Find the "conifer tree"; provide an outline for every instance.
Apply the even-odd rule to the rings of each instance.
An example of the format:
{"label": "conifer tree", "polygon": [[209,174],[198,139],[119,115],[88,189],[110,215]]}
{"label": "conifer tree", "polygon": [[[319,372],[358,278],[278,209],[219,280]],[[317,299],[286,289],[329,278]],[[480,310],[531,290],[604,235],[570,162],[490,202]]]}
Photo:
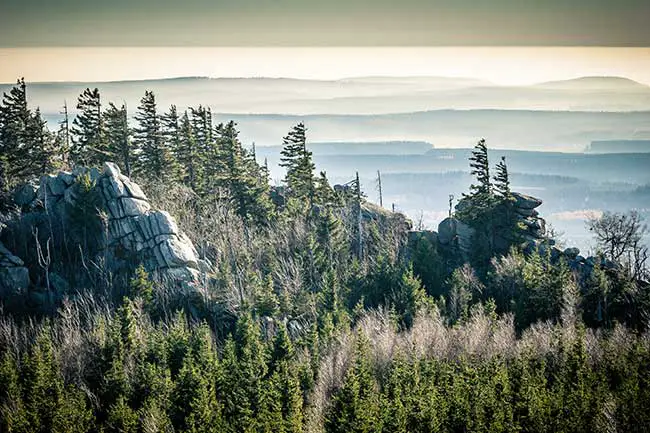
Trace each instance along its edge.
{"label": "conifer tree", "polygon": [[137,171],[147,178],[168,181],[174,180],[176,173],[175,162],[172,157],[170,150],[163,139],[161,121],[158,112],[154,93],[150,91],[146,91],[135,116],[139,126],[134,131],[134,139],[138,152],[138,158]]}
{"label": "conifer tree", "polygon": [[28,412],[22,397],[23,392],[21,384],[21,372],[14,357],[9,350],[5,350],[0,361],[0,430],[5,431],[26,432],[31,430]]}
{"label": "conifer tree", "polygon": [[315,192],[315,182],[313,174],[315,166],[312,160],[312,153],[306,148],[306,129],[304,123],[301,122],[295,126],[283,140],[283,148],[280,166],[284,167],[286,170],[285,182],[294,197],[309,200],[309,203],[313,203]]}
{"label": "conifer tree", "polygon": [[178,140],[178,147],[172,149],[174,156],[180,165],[181,177],[185,184],[191,187],[194,191],[198,192],[199,187],[202,183],[202,169],[201,152],[195,136],[193,125],[186,110],[180,120]]}
{"label": "conifer tree", "polygon": [[77,165],[97,166],[103,163],[109,157],[105,134],[105,128],[102,113],[101,97],[98,88],[92,89],[87,88],[78,98],[77,107],[79,113],[73,122],[72,134],[74,138],[70,153],[73,163]]}
{"label": "conifer tree", "polygon": [[59,129],[56,135],[57,140],[59,144],[56,148],[60,149],[61,163],[65,168],[69,168],[70,162],[71,138],[71,134],[68,107],[67,102],[64,102],[63,109],[60,113],[63,117],[59,124]]}
{"label": "conifer tree", "polygon": [[108,158],[115,162],[124,169],[126,176],[131,177],[133,161],[135,156],[133,147],[131,141],[131,135],[128,123],[128,119],[126,105],[123,104],[119,109],[111,102],[104,115],[106,132]]}
{"label": "conifer tree", "polygon": [[501,156],[501,161],[497,164],[496,168],[497,172],[494,178],[494,188],[504,199],[509,200],[511,197],[511,193],[509,175],[505,156]]}
{"label": "conifer tree", "polygon": [[196,142],[201,154],[207,153],[211,148],[213,144],[213,133],[212,114],[210,109],[200,105],[196,108],[190,107],[192,129],[193,129]]}
{"label": "conifer tree", "polygon": [[168,111],[161,115],[162,130],[162,134],[168,149],[175,155],[178,151],[181,145],[181,120],[178,114],[176,105],[171,105]]}
{"label": "conifer tree", "polygon": [[472,152],[470,159],[471,174],[475,175],[478,183],[470,185],[470,190],[473,196],[480,200],[484,200],[490,197],[492,193],[492,187],[489,166],[488,151],[485,139],[481,139],[477,144]]}
{"label": "conifer tree", "polygon": [[52,134],[47,127],[47,123],[42,117],[39,107],[34,112],[30,114],[25,130],[25,141],[29,149],[28,157],[31,161],[32,171],[29,175],[37,175],[43,173],[47,173],[55,169],[55,154],[61,150],[56,148],[57,144]]}
{"label": "conifer tree", "polygon": [[223,431],[220,418],[221,410],[216,397],[213,378],[197,364],[193,356],[187,356],[176,380],[176,388],[174,392],[174,403],[177,420],[175,424],[181,427],[181,431],[202,432],[218,432]]}
{"label": "conifer tree", "polygon": [[42,117],[39,110],[32,112],[28,109],[26,91],[26,85],[24,79],[20,79],[14,87],[8,93],[4,93],[0,109],[0,185],[7,189],[19,182],[32,176],[36,176],[48,171],[51,167],[53,148],[53,138],[46,127],[46,123]]}
{"label": "conifer tree", "polygon": [[265,183],[259,166],[253,157],[243,147],[238,138],[238,133],[235,123],[231,121],[225,125],[221,125],[218,129],[220,148],[222,157],[223,171],[215,181],[229,191],[231,199],[239,215],[246,220],[251,220],[261,225],[268,223],[271,205],[268,195],[268,184]]}
{"label": "conifer tree", "polygon": [[325,171],[321,171],[318,179],[316,183],[315,192],[316,200],[319,204],[330,205],[338,205],[338,199],[337,195],[331,186],[329,182]]}
{"label": "conifer tree", "polygon": [[380,432],[382,428],[382,421],[379,395],[371,367],[368,350],[368,339],[363,335],[358,333],[354,356],[354,364],[346,374],[342,388],[333,398],[333,403],[325,423],[328,432],[337,433],[344,433],[356,432],[361,433]]}

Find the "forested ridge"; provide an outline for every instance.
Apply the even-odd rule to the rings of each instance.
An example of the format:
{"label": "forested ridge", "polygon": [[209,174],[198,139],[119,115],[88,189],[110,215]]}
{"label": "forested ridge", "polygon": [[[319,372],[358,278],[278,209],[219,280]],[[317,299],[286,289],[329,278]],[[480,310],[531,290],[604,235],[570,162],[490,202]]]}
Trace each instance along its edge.
{"label": "forested ridge", "polygon": [[[300,122],[283,137],[282,165],[286,171],[282,185],[270,186],[268,166],[257,162],[254,148],[241,143],[236,123],[213,124],[209,107],[159,109],[154,92],[146,92],[136,110],[102,100],[99,89],[87,89],[78,99],[76,117],[63,107],[64,120],[53,130],[27,102],[27,87],[21,79],[0,103],[0,236],[22,230],[25,239],[10,239],[29,273],[31,287],[8,296],[6,287],[0,291],[0,431],[15,432],[601,432],[650,430],[650,295],[643,221],[635,211],[624,215],[607,213],[589,222],[599,251],[586,273],[572,265],[570,249],[559,256],[552,232],[530,239],[530,230],[515,216],[518,197],[511,188],[505,157],[491,165],[486,141],[479,141],[468,162],[474,182],[455,208],[450,204],[450,217],[471,229],[471,249],[464,249],[457,239],[442,245],[435,232],[415,230],[405,217],[368,202],[355,172],[347,185],[330,185],[326,173],[317,171],[308,144],[308,126]],[[201,276],[195,289],[172,287],[144,262],[112,273],[102,251],[93,249],[93,234],[106,230],[91,172],[110,160],[141,185],[154,206],[169,212],[196,248],[201,261]],[[15,201],[20,188],[54,172],[75,173],[76,196],[65,207],[71,221],[63,233],[56,232],[45,202],[28,209]],[[46,293],[51,302],[38,307],[28,301],[31,292]]]}

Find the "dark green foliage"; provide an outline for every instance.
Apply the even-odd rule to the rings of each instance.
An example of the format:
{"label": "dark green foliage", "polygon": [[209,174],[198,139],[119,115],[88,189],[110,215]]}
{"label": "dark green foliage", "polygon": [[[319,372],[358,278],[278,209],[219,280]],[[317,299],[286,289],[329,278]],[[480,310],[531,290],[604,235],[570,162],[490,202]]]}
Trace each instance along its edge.
{"label": "dark green foliage", "polygon": [[67,203],[68,208],[69,224],[71,228],[71,232],[75,245],[70,249],[74,251],[81,249],[82,254],[95,253],[100,240],[103,235],[104,221],[101,214],[100,207],[100,200],[97,189],[94,188],[95,184],[88,172],[82,174],[77,178],[77,182],[75,188],[76,199],[74,204]]}
{"label": "dark green foliage", "polygon": [[[181,174],[181,180],[196,191],[202,183],[202,174],[201,151],[197,142],[192,123],[186,111],[179,121],[179,127],[177,147],[172,147],[172,151],[180,166]],[[173,129],[175,126],[173,111],[165,117],[168,124],[167,128],[175,139],[176,135]],[[170,126],[169,122],[172,122]]]}
{"label": "dark green foliage", "polygon": [[128,116],[126,106],[124,104],[119,108],[110,102],[108,108],[104,114],[107,142],[107,158],[116,163],[122,168],[127,176],[131,177],[135,157],[134,150],[131,140],[131,132],[128,123]]}
{"label": "dark green foliage", "polygon": [[507,167],[506,162],[506,158],[502,156],[500,162],[496,165],[497,173],[494,177],[494,188],[499,195],[505,199],[511,198],[511,193],[509,176]]}
{"label": "dark green foliage", "polygon": [[262,174],[261,169],[255,160],[254,155],[245,150],[238,138],[239,132],[236,128],[236,124],[231,121],[225,125],[221,125],[216,129],[219,135],[220,155],[219,163],[224,166],[219,178],[213,178],[213,183],[229,191],[231,201],[238,214],[246,221],[252,221],[259,225],[268,225],[271,214],[271,205],[268,194],[269,190],[268,183]]}
{"label": "dark green foliage", "polygon": [[437,298],[443,294],[443,285],[445,277],[445,272],[443,259],[439,253],[437,239],[429,237],[424,233],[414,233],[410,243],[411,258],[413,263],[413,271],[421,280],[428,294],[434,298]]}
{"label": "dark green foliage", "polygon": [[146,305],[151,303],[153,299],[153,290],[154,288],[153,283],[150,279],[143,265],[141,265],[136,268],[135,275],[131,280],[130,285],[130,293],[133,298],[137,297],[142,299]]}
{"label": "dark green foliage", "polygon": [[161,120],[158,112],[154,93],[150,91],[146,91],[135,116],[138,125],[134,130],[134,143],[137,149],[137,165],[134,167],[138,173],[147,178],[152,179],[157,179],[167,182],[174,180],[177,176],[177,166],[167,142],[164,140]]}
{"label": "dark green foliage", "polygon": [[285,182],[294,198],[306,200],[313,204],[316,190],[316,183],[313,173],[315,166],[312,160],[312,153],[307,149],[306,138],[306,126],[301,122],[293,128],[283,140],[283,149],[281,153],[282,156],[280,165],[286,169]]}
{"label": "dark green foliage", "polygon": [[476,145],[470,158],[471,175],[476,176],[477,184],[472,184],[470,187],[470,191],[472,196],[484,198],[489,197],[492,193],[492,186],[489,166],[488,151],[485,139],[481,139]]}
{"label": "dark green foliage", "polygon": [[368,341],[360,334],[355,349],[353,363],[346,373],[343,385],[333,398],[332,407],[325,422],[326,431],[334,433],[339,432],[369,433],[382,431],[381,401],[378,387],[375,381],[369,356]]}
{"label": "dark green foliage", "polygon": [[74,120],[72,129],[73,141],[70,151],[70,157],[75,165],[84,166],[99,166],[102,162],[106,161],[109,156],[108,144],[106,140],[106,132],[102,112],[101,98],[98,88],[92,89],[87,88],[78,98],[77,107],[79,113]]}
{"label": "dark green foliage", "polygon": [[24,79],[20,79],[15,86],[9,92],[4,94],[0,108],[0,191],[8,189],[18,183],[40,175],[51,170],[53,161],[55,148],[54,137],[48,130],[38,108],[33,112],[27,107],[27,94]]}

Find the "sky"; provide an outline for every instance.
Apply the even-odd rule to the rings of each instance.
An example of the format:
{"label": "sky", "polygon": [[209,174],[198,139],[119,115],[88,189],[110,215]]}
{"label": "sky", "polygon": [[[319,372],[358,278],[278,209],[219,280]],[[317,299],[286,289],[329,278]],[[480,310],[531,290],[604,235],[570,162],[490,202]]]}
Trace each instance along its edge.
{"label": "sky", "polygon": [[650,0],[324,0],[0,0],[0,45],[5,47],[50,46],[399,46],[650,46]]}
{"label": "sky", "polygon": [[617,75],[650,84],[650,0],[223,0],[0,0],[0,83],[10,83],[23,76],[29,81],[108,81],[186,76],[258,76],[327,79],[367,75],[425,75],[475,77],[501,84],[521,84],[591,75]]}

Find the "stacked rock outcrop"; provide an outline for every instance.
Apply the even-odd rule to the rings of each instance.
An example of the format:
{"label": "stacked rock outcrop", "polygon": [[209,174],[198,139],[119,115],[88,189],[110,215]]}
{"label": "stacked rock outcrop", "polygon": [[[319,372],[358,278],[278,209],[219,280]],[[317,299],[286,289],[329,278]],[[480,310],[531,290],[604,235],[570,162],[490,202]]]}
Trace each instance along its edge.
{"label": "stacked rock outcrop", "polygon": [[[541,199],[514,192],[513,197],[513,204],[512,209],[515,215],[516,221],[522,229],[523,239],[512,239],[512,228],[506,225],[502,227],[500,223],[505,221],[506,215],[501,219],[494,221],[495,226],[494,243],[496,249],[506,251],[513,242],[520,241],[531,243],[536,243],[545,238],[545,220],[540,217],[536,209],[543,203]],[[456,245],[463,256],[467,257],[472,251],[472,240],[475,230],[467,224],[454,217],[449,217],[440,222],[438,229],[438,241],[444,247]],[[465,199],[456,206],[456,211],[460,212],[471,206],[471,202]]]}
{"label": "stacked rock outcrop", "polygon": [[517,218],[517,222],[521,224],[525,229],[525,238],[529,241],[535,241],[544,238],[546,231],[546,223],[544,219],[540,217],[536,209],[542,204],[542,200],[534,197],[514,192],[512,195],[515,201],[513,208]]}
{"label": "stacked rock outcrop", "polygon": [[[22,219],[45,215],[63,227],[71,227],[70,209],[74,208],[80,196],[80,176],[89,176],[93,190],[97,199],[98,208],[103,212],[104,228],[88,235],[93,236],[93,244],[106,258],[106,265],[110,271],[119,271],[136,263],[142,263],[148,271],[153,273],[162,280],[179,284],[184,287],[196,285],[200,278],[200,271],[206,264],[200,260],[191,241],[178,227],[174,219],[165,211],[153,209],[146,195],[138,185],[122,174],[114,163],[105,163],[103,172],[93,169],[78,168],[71,172],[64,172],[42,177],[38,186],[31,184],[20,186],[14,193],[14,203],[23,209]],[[0,246],[0,284],[24,285],[26,272],[21,260],[4,247]],[[3,236],[12,238],[12,227],[8,227]]]}

